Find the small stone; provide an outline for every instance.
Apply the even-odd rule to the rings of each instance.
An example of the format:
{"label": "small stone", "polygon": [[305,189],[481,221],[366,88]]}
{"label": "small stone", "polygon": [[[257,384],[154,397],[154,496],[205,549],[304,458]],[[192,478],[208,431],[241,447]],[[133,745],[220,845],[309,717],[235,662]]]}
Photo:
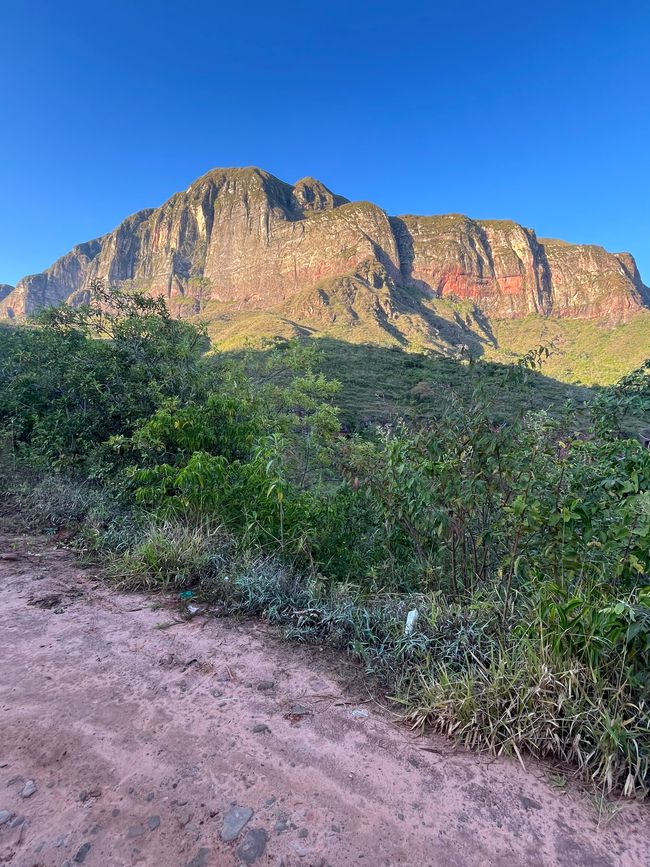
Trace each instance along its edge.
{"label": "small stone", "polygon": [[27,780],[20,794],[24,798],[28,798],[32,796],[37,790],[36,783],[32,780]]}
{"label": "small stone", "polygon": [[19,555],[15,552],[5,552],[0,555],[0,559],[7,561],[15,561],[19,559]]}
{"label": "small stone", "polygon": [[101,790],[97,788],[87,791],[82,791],[79,796],[79,800],[83,803],[93,798],[99,798],[101,795]]}
{"label": "small stone", "polygon": [[258,683],[257,688],[259,690],[269,690],[274,688],[275,684],[274,680],[265,680],[267,681],[262,681]]}
{"label": "small stone", "polygon": [[307,828],[302,828],[298,833],[298,837],[302,839],[303,839],[307,838],[309,833]]}
{"label": "small stone", "polygon": [[542,804],[535,800],[524,796],[520,796],[520,800],[523,806],[527,809],[534,809],[538,810],[542,809]]}
{"label": "small stone", "polygon": [[155,797],[155,796],[154,792],[150,792],[146,797],[146,801],[149,802],[153,801]]}
{"label": "small stone", "polygon": [[127,835],[127,839],[133,839],[145,835],[145,828],[140,825],[136,826],[132,826],[128,828]]}
{"label": "small stone", "polygon": [[12,813],[6,810],[2,810],[1,812],[0,810],[0,826],[4,825],[7,821],[8,822],[11,817]]}
{"label": "small stone", "polygon": [[212,697],[216,698],[220,698],[223,696],[223,692],[217,689],[215,689],[211,691],[211,693]]}
{"label": "small stone", "polygon": [[364,709],[355,709],[351,711],[350,716],[354,719],[366,719],[369,715],[368,711]]}
{"label": "small stone", "polygon": [[264,853],[268,839],[268,835],[265,829],[258,828],[248,830],[241,845],[237,848],[236,853],[239,858],[247,864],[252,864]]}
{"label": "small stone", "polygon": [[120,815],[120,809],[118,808],[113,808],[111,812],[111,816],[114,818],[115,818]]}
{"label": "small stone", "polygon": [[253,816],[254,812],[251,808],[233,805],[225,815],[221,835],[221,839],[225,842],[229,842],[235,839],[240,833]]}
{"label": "small stone", "polygon": [[91,842],[85,842],[79,849],[72,860],[76,863],[83,863],[85,860],[91,848]]}
{"label": "small stone", "polygon": [[260,733],[264,734],[266,733],[270,733],[270,728],[265,724],[261,723],[256,725],[252,728],[253,733]]}
{"label": "small stone", "polygon": [[272,796],[267,799],[266,798],[265,805],[268,806],[273,806],[276,802],[277,798],[274,796]]}
{"label": "small stone", "polygon": [[181,811],[181,812],[178,816],[178,821],[181,827],[184,828],[189,824],[193,817],[193,813],[188,809],[186,809]]}
{"label": "small stone", "polygon": [[313,714],[311,710],[305,706],[300,704],[295,704],[291,706],[288,712],[288,716],[299,717]]}
{"label": "small stone", "polygon": [[22,826],[25,821],[25,817],[21,815],[17,815],[9,824],[9,827],[13,829]]}
{"label": "small stone", "polygon": [[160,817],[157,815],[153,815],[148,818],[147,822],[148,826],[151,831],[156,830],[160,825]]}
{"label": "small stone", "polygon": [[274,827],[275,833],[280,834],[286,832],[288,829],[288,825],[286,821],[281,820],[276,823]]}
{"label": "small stone", "polygon": [[205,848],[200,848],[197,854],[189,861],[187,863],[186,867],[206,867],[209,853],[209,849]]}

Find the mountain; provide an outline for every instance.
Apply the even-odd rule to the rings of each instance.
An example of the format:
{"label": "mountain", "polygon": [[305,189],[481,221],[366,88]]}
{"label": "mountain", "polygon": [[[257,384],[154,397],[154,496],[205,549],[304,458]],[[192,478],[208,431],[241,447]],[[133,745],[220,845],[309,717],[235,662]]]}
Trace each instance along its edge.
{"label": "mountain", "polygon": [[588,320],[613,326],[631,320],[650,304],[650,290],[643,283],[630,253],[609,254],[602,247],[536,238],[535,231],[506,220],[474,220],[461,215],[391,217],[371,202],[348,202],[311,177],[290,185],[257,168],[213,169],[158,208],[143,210],[127,218],[111,233],[77,246],[42,273],[22,278],[15,288],[0,286],[0,316],[22,316],[51,305],[82,302],[89,282],[95,278],[165,296],[174,315],[204,317],[218,341],[232,343],[247,335],[339,332],[355,339],[420,345],[447,351],[470,346],[481,352],[497,350],[494,323],[525,318]]}
{"label": "mountain", "polygon": [[14,291],[15,287],[11,285],[7,284],[0,283],[0,302],[2,302],[8,295]]}

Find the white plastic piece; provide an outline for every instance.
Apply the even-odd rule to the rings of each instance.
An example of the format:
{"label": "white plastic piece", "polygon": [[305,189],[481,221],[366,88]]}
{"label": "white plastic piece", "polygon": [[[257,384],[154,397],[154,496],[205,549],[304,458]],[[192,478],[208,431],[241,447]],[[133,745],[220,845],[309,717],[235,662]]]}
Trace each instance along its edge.
{"label": "white plastic piece", "polygon": [[404,631],[404,635],[407,636],[411,635],[414,629],[418,619],[419,613],[417,609],[413,609],[408,612]]}

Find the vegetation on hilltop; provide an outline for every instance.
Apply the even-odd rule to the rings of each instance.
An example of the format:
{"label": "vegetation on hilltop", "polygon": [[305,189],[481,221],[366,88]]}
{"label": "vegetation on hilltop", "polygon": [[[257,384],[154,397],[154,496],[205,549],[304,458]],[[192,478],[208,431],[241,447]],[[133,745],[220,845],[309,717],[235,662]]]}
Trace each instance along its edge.
{"label": "vegetation on hilltop", "polygon": [[[353,378],[351,365],[362,366],[387,392],[393,353],[389,350],[348,356],[346,370],[340,345],[330,344],[330,368],[342,372],[343,386],[322,371],[329,345],[293,341],[256,355],[206,354],[206,336],[191,324],[171,319],[162,302],[97,286],[88,307],[51,309],[30,327],[2,327],[0,338],[0,407],[5,489],[50,527],[75,527],[80,548],[111,563],[108,576],[123,586],[190,592],[232,612],[257,613],[282,626],[290,638],[332,642],[359,656],[416,725],[433,725],[472,747],[548,757],[572,765],[604,790],[642,796],[650,784],[649,678],[650,653],[650,452],[624,433],[622,419],[650,411],[649,363],[599,395],[578,419],[572,407],[547,411],[531,383],[549,384],[536,370],[544,352],[528,353],[512,368],[397,355],[416,381],[409,389],[412,411],[397,418],[392,406],[381,424],[343,435],[338,404]],[[417,413],[418,400],[436,400],[426,413]],[[381,399],[366,414],[383,411]]]}

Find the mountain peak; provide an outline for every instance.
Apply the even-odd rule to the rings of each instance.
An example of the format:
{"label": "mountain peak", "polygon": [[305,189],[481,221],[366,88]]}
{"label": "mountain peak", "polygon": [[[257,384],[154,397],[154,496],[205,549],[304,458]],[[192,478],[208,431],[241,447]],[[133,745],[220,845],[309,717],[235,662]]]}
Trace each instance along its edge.
{"label": "mountain peak", "polygon": [[533,313],[549,316],[619,320],[628,318],[648,303],[650,297],[630,254],[610,254],[600,247],[537,239],[534,232],[509,220],[474,220],[463,215],[388,217],[380,207],[367,202],[350,202],[313,177],[303,177],[292,186],[258,167],[213,168],[161,206],[131,215],[111,233],[77,246],[43,273],[21,279],[16,288],[0,286],[0,315],[22,315],[66,300],[73,304],[93,278],[166,297],[175,315],[191,315],[222,302],[241,310],[260,310],[281,305],[339,279],[348,281],[346,291],[395,292],[417,307],[420,299],[449,299],[467,303],[492,318],[521,318]]}
{"label": "mountain peak", "polygon": [[340,205],[348,203],[349,200],[335,194],[320,181],[312,177],[307,176],[297,181],[293,188],[293,196],[299,207],[304,211],[315,211],[330,210]]}

